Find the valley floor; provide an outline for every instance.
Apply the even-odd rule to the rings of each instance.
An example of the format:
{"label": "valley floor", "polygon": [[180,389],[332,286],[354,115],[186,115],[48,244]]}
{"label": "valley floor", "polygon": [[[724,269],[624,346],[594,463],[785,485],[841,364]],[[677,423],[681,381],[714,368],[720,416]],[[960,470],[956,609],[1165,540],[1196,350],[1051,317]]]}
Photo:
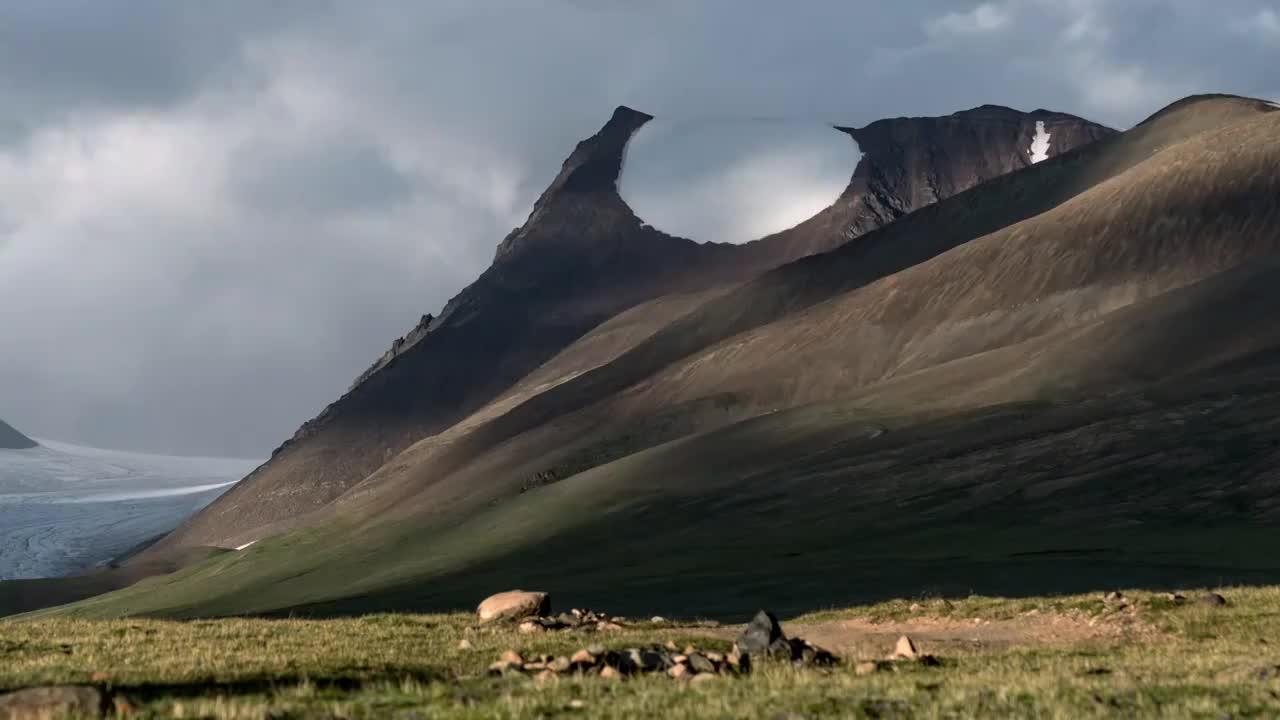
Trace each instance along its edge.
{"label": "valley floor", "polygon": [[[675,680],[661,673],[619,679],[567,674],[540,681],[524,673],[490,674],[487,669],[506,650],[563,657],[597,643],[611,650],[673,643],[723,652],[729,648],[740,627],[661,621],[624,622],[622,629],[521,634],[512,629],[476,629],[468,615],[378,615],[342,620],[227,619],[179,622],[135,619],[6,621],[0,624],[0,692],[54,684],[88,685],[100,692],[107,714],[127,709],[132,717],[282,718],[289,717],[662,717],[666,718],[967,717],[1280,717],[1280,587],[1219,589],[1226,605],[1200,603],[1202,592],[1186,592],[1185,602],[1165,593],[1134,591],[1105,599],[1099,595],[1006,599],[980,597],[907,600],[808,615],[783,622],[784,629],[834,651],[841,659],[835,667],[806,669],[756,659],[747,676],[714,676],[704,683]],[[903,632],[940,664],[901,660],[869,667],[865,661],[883,659]]]}

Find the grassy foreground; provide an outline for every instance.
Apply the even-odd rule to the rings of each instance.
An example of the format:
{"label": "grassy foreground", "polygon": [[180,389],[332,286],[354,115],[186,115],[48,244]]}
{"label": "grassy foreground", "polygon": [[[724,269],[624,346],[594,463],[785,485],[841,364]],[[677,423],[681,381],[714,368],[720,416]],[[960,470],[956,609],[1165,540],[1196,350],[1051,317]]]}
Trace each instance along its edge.
{"label": "grassy foreground", "polygon": [[[509,630],[471,630],[469,615],[378,615],[341,621],[230,619],[194,621],[52,619],[0,622],[0,691],[47,684],[95,684],[129,707],[131,717],[243,718],[346,717],[660,717],[667,718],[948,717],[1280,717],[1280,588],[1234,588],[1221,591],[1231,603],[1225,607],[1179,604],[1152,593],[1124,593],[1129,606],[1120,610],[1093,596],[1008,600],[979,597],[917,604],[901,601],[784,620],[784,626],[814,633],[850,627],[895,629],[905,623],[973,623],[975,644],[920,641],[923,651],[939,655],[941,667],[901,662],[893,670],[858,676],[854,663],[886,654],[891,645],[872,631],[861,644],[834,648],[844,659],[835,669],[801,669],[758,661],[749,678],[722,677],[692,685],[660,675],[618,680],[576,676],[541,682],[522,676],[489,677],[485,669],[505,650],[563,655],[594,642],[621,648],[673,641],[713,649],[726,649],[739,628],[669,627],[643,623],[612,633],[569,631],[528,636]],[[988,629],[1016,624],[1029,633],[1011,642]],[[1077,637],[1060,629],[1106,628],[1107,632]],[[466,637],[475,649],[458,647]]]}

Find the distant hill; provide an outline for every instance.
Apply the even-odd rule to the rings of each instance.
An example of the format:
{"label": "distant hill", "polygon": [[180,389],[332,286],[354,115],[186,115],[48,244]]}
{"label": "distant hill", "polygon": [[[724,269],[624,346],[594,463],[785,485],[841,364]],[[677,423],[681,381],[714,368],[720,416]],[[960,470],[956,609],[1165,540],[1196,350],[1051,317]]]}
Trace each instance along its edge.
{"label": "distant hill", "polygon": [[0,449],[25,449],[36,447],[37,443],[24,435],[2,420],[0,420]]}

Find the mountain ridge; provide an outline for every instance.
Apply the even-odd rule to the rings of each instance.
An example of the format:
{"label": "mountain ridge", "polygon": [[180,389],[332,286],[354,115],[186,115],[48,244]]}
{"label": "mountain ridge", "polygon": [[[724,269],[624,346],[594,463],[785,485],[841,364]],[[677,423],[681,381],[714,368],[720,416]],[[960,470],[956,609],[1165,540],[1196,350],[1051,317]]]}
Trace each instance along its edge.
{"label": "mountain ridge", "polygon": [[[732,286],[797,257],[822,252],[911,211],[917,205],[1028,164],[1021,149],[1036,121],[1025,115],[1019,126],[1005,119],[989,131],[966,119],[894,119],[868,125],[862,159],[853,170],[848,188],[832,206],[791,229],[742,245],[707,244],[670,236],[643,224],[616,192],[629,137],[652,116],[620,106],[597,134],[578,144],[533,208],[527,221],[501,241],[492,266],[424,326],[410,332],[417,339],[392,348],[352,390],[307,423],[258,470],[193,521],[198,525],[219,514],[236,526],[254,522],[266,525],[322,507],[416,440],[443,431],[515,385],[520,379],[594,328],[626,310],[665,295],[697,293]],[[906,127],[899,133],[910,139],[937,130],[958,152],[910,158],[893,129]],[[1113,131],[1063,114],[1061,122],[1082,125],[1067,143],[1108,135]],[[171,547],[175,541],[205,543],[214,539],[186,525],[155,549]],[[247,485],[264,484],[250,501]],[[893,170],[909,160],[911,168]]]}

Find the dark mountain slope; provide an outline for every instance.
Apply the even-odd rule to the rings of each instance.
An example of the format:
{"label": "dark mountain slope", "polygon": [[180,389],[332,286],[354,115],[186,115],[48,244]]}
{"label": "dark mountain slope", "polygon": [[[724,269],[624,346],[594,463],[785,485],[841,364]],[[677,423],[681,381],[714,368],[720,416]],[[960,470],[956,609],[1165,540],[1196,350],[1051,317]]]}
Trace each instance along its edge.
{"label": "dark mountain slope", "polygon": [[0,419],[0,449],[25,449],[36,447],[37,443],[24,435]]}
{"label": "dark mountain slope", "polygon": [[[667,295],[714,294],[800,256],[830,248],[934,200],[1027,164],[1026,152],[1036,121],[1046,122],[1057,137],[1054,152],[1110,134],[1108,129],[1068,115],[983,108],[943,118],[886,120],[849,133],[858,139],[864,154],[845,193],[832,207],[793,229],[741,246],[702,244],[668,236],[642,224],[615,192],[626,141],[650,116],[621,107],[599,133],[578,146],[533,209],[527,222],[501,242],[492,267],[441,311],[402,339],[344,396],[303,427],[258,470],[150,552],[161,553],[178,546],[228,543],[230,538],[280,529],[330,502],[414,442],[443,431],[492,403],[522,397],[518,382],[596,327],[629,309],[644,306],[637,320],[653,329],[670,321],[677,303],[644,303]],[[578,353],[580,371],[606,360],[594,352]],[[616,341],[595,346],[615,354],[630,346]]]}

